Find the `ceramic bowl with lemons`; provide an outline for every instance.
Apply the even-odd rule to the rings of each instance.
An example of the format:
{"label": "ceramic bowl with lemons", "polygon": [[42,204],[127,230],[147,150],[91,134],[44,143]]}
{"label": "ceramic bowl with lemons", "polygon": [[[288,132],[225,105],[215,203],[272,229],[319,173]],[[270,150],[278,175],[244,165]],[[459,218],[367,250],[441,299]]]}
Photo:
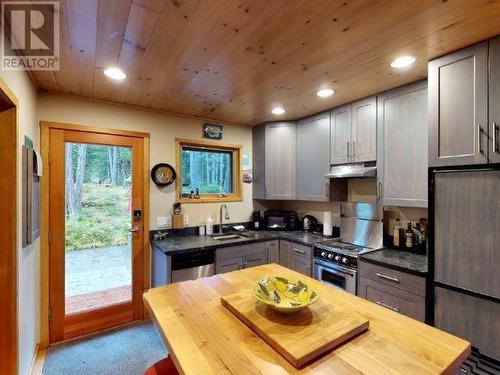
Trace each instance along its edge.
{"label": "ceramic bowl with lemons", "polygon": [[287,314],[294,313],[317,301],[320,297],[319,293],[315,288],[300,280],[294,278],[288,277],[273,276],[260,279],[252,289],[252,293],[255,298],[278,312]]}

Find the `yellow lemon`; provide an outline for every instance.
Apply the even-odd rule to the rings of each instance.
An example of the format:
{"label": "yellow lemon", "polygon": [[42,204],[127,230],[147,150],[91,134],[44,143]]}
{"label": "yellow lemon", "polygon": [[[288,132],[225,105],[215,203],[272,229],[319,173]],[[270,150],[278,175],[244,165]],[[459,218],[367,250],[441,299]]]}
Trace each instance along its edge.
{"label": "yellow lemon", "polygon": [[274,284],[275,284],[276,289],[281,292],[287,290],[287,284],[279,280],[276,280]]}

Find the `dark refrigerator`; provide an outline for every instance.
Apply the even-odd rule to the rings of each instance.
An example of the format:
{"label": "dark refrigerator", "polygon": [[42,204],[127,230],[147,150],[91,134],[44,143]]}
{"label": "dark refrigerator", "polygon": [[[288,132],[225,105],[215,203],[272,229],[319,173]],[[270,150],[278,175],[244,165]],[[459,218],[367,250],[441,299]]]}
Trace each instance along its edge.
{"label": "dark refrigerator", "polygon": [[432,274],[433,322],[436,327],[470,341],[480,354],[496,360],[500,359],[500,164],[470,167],[434,168],[429,169],[429,182],[430,204],[429,208],[430,230],[430,269]]}

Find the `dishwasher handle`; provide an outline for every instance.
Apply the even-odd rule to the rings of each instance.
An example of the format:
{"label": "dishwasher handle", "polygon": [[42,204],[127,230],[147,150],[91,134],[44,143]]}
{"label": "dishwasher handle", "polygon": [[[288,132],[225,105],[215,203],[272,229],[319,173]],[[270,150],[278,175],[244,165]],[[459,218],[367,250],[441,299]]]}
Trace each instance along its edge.
{"label": "dishwasher handle", "polygon": [[215,260],[215,249],[202,249],[200,250],[192,251],[184,253],[174,254],[171,255],[171,267],[172,271],[185,269],[203,266],[213,264]]}

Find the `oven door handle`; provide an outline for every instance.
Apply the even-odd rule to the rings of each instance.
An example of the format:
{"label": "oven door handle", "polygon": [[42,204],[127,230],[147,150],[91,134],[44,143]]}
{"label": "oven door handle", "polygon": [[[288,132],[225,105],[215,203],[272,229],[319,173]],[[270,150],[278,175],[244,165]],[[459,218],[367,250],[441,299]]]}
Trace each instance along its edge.
{"label": "oven door handle", "polygon": [[357,276],[356,275],[356,271],[351,272],[343,267],[332,264],[324,263],[326,262],[316,259],[315,259],[313,264],[317,265],[323,269],[326,269],[327,271],[339,273],[353,277]]}

